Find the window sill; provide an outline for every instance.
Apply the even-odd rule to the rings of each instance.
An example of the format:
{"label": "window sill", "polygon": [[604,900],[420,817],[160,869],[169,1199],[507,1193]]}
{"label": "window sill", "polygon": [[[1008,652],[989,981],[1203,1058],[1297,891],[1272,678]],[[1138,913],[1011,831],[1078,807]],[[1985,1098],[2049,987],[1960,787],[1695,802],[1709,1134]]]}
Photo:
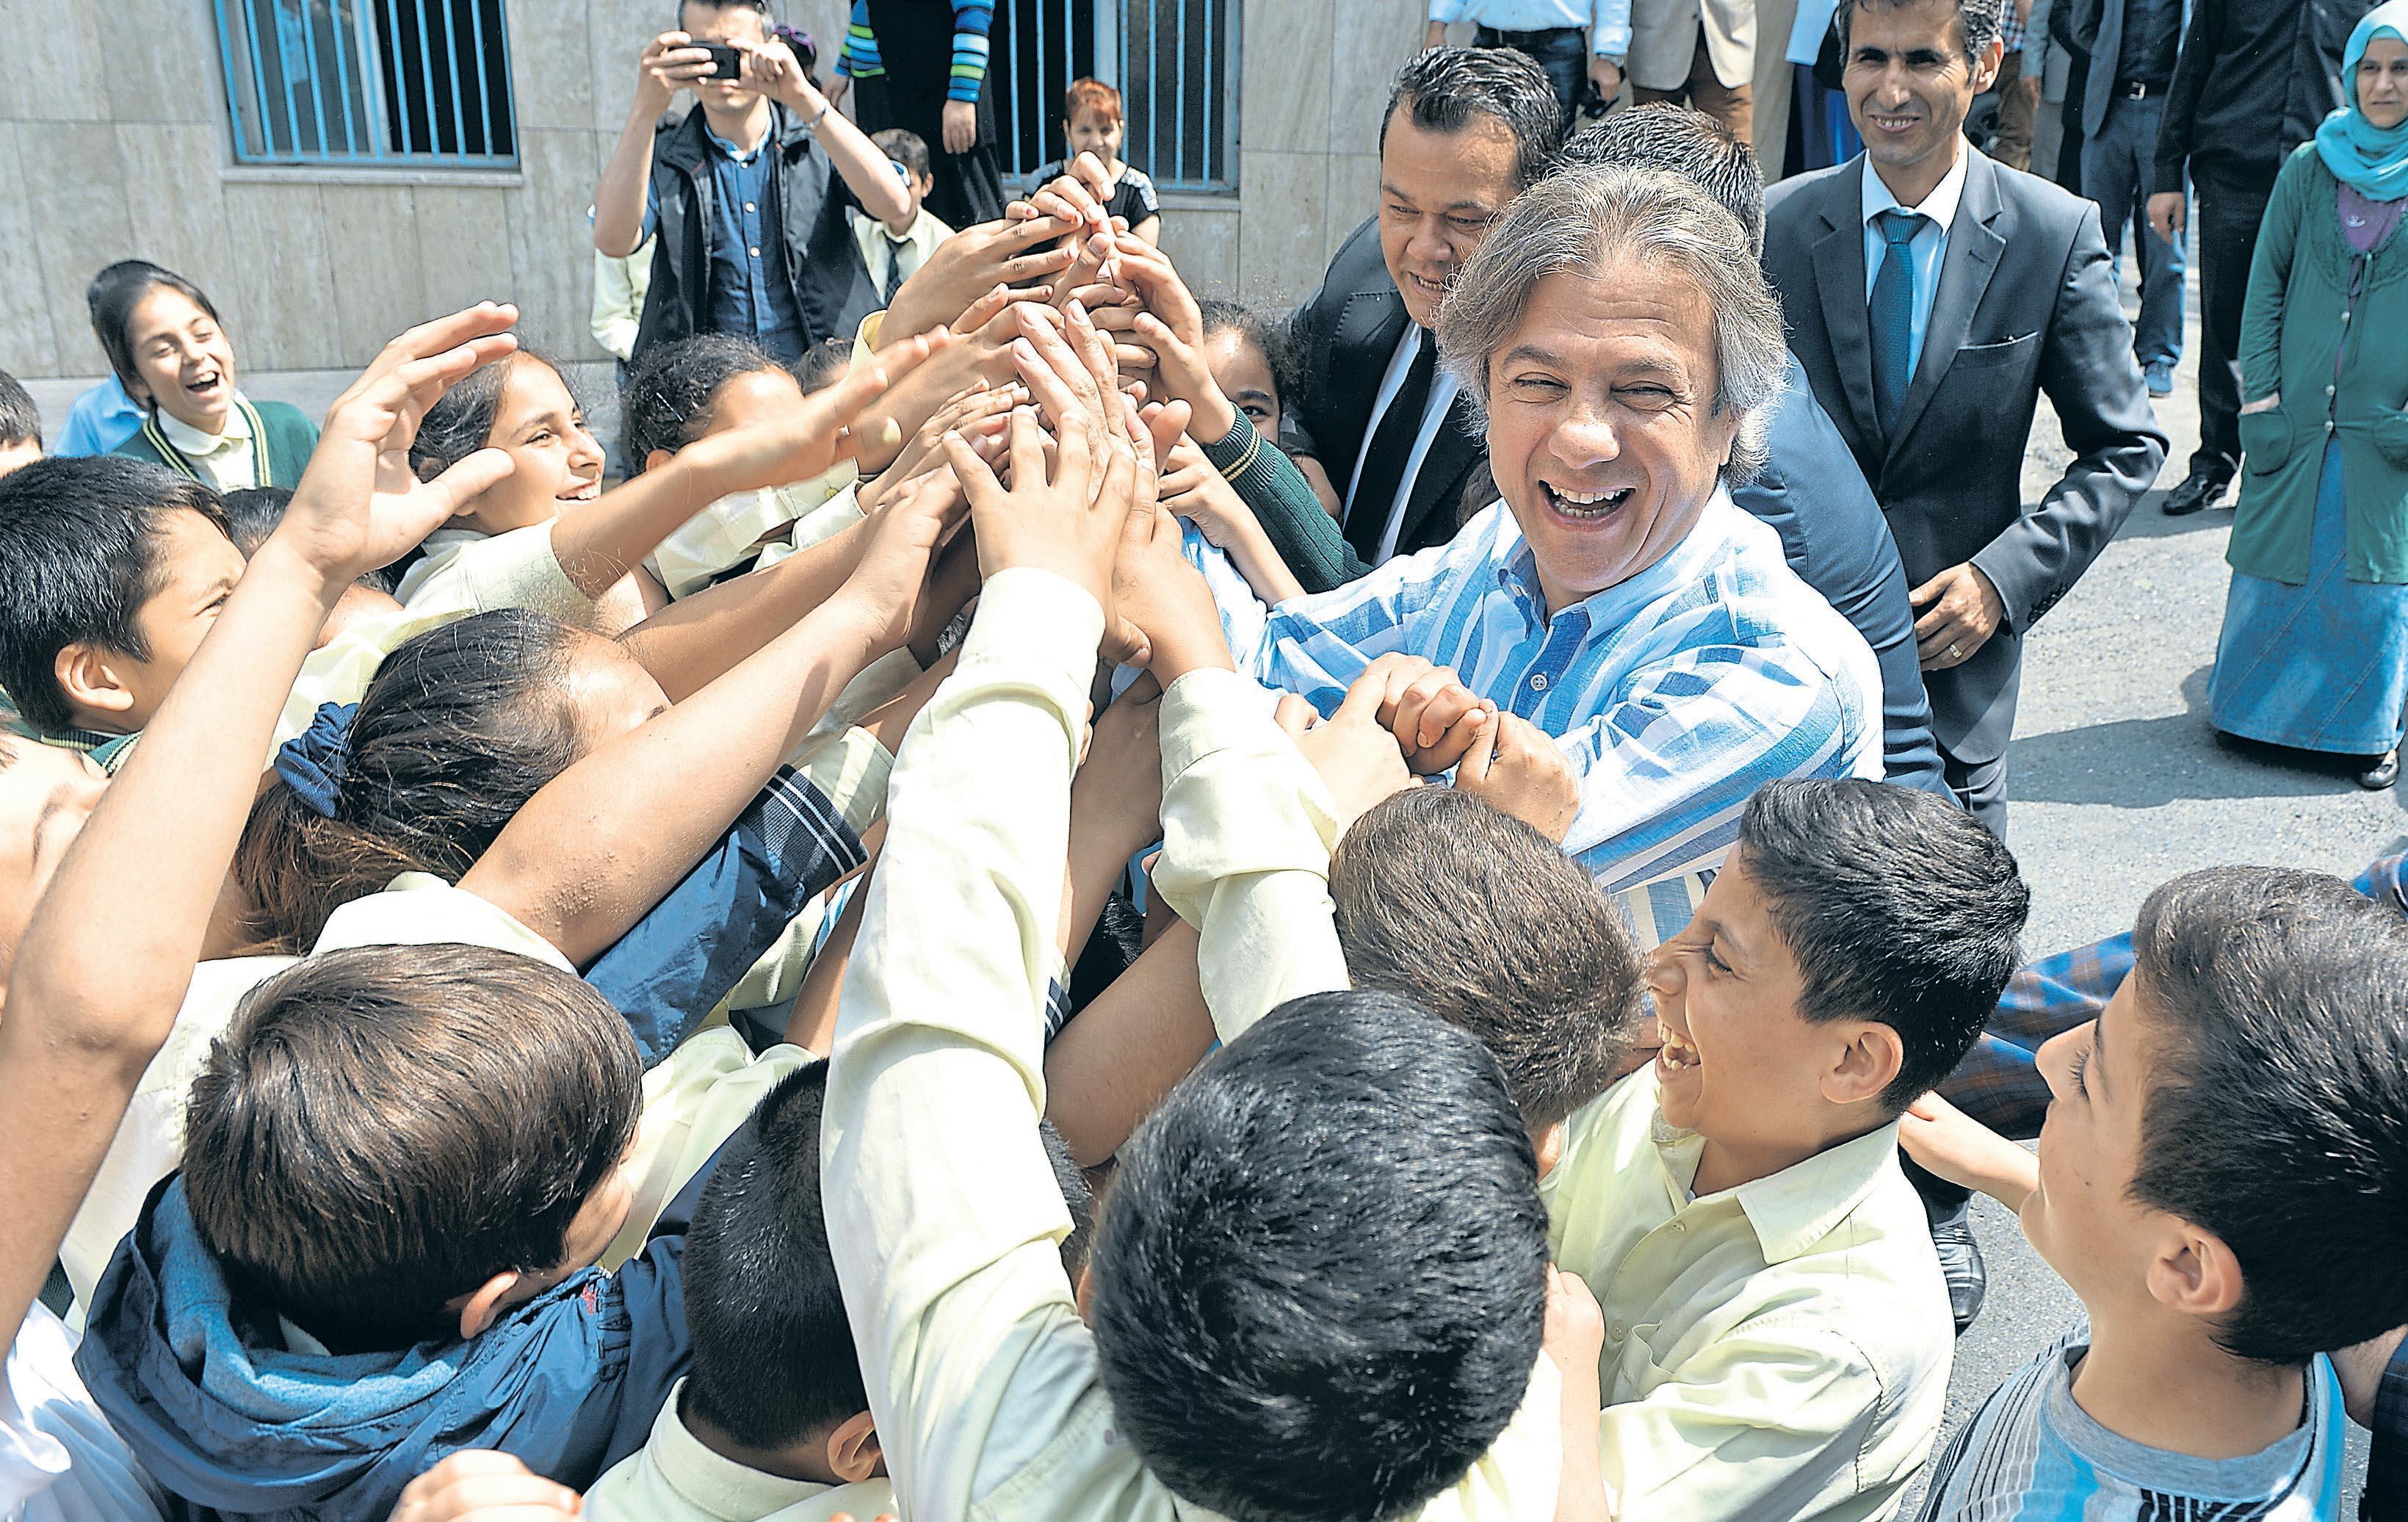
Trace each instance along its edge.
{"label": "window sill", "polygon": [[418,165],[375,166],[365,165],[261,165],[237,164],[225,166],[221,175],[225,183],[338,185],[392,188],[422,186],[514,189],[523,186],[525,177],[521,169],[469,168],[447,169]]}
{"label": "window sill", "polygon": [[1164,211],[1228,211],[1238,209],[1240,194],[1235,187],[1220,191],[1165,191],[1159,193],[1159,202]]}

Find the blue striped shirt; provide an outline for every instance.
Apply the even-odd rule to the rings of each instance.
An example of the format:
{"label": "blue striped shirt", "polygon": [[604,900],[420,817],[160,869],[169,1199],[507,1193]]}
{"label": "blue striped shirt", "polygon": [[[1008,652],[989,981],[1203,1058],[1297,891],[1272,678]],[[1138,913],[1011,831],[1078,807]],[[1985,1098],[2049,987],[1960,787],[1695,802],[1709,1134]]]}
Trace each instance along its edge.
{"label": "blue striped shirt", "polygon": [[2346,1429],[2341,1386],[2329,1358],[2318,1355],[2308,1367],[2302,1426],[2260,1453],[2226,1460],[2198,1458],[2140,1444],[2112,1432],[2089,1416],[2070,1394],[2073,1370],[2087,1351],[2088,1328],[2080,1324],[1993,1393],[1935,1462],[1918,1522],[2323,1522],[2342,1516]]}
{"label": "blue striped shirt", "polygon": [[1693,908],[1696,877],[1722,862],[1748,798],[1762,783],[1786,777],[1882,777],[1879,670],[1860,635],[1787,568],[1777,534],[1716,493],[1687,537],[1653,567],[1548,617],[1531,553],[1503,503],[1476,515],[1450,544],[1390,561],[1355,582],[1265,610],[1224,567],[1209,571],[1239,663],[1268,685],[1301,694],[1326,715],[1373,657],[1401,651],[1454,668],[1471,689],[1556,738],[1581,779],[1583,804],[1564,845],[1608,892],[1665,889],[1656,923],[1676,932]]}

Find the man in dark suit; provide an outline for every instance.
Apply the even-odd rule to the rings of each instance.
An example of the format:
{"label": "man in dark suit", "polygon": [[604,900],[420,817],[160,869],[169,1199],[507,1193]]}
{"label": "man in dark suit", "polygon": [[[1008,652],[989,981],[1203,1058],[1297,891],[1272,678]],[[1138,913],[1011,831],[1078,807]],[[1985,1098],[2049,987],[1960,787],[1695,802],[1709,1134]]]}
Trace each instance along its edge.
{"label": "man in dark suit", "polygon": [[1344,506],[1344,533],[1358,556],[1369,565],[1451,540],[1458,524],[1455,507],[1486,447],[1470,399],[1437,364],[1437,345],[1429,331],[1447,283],[1509,203],[1547,167],[1561,141],[1561,116],[1545,71],[1525,54],[1504,50],[1438,49],[1413,59],[1398,74],[1383,125],[1381,205],[1335,254],[1322,287],[1291,319],[1295,352],[1306,382],[1283,411],[1282,442],[1294,453],[1318,459]]}
{"label": "man in dark suit", "polygon": [[[1844,165],[1785,181],[1770,192],[1765,269],[1783,298],[1795,353],[1880,499],[1911,583],[1919,655],[1949,783],[1971,811],[2003,832],[2006,746],[2013,728],[2024,634],[2073,585],[2156,477],[2167,447],[2147,401],[2094,205],[2028,175],[2000,166],[1966,144],[1960,128],[1973,95],[1991,82],[2000,57],[1999,0],[1851,0],[1841,8],[1849,109],[1869,149]],[[2019,481],[2029,427],[2044,388],[2076,458],[2032,511],[2025,511]]]}

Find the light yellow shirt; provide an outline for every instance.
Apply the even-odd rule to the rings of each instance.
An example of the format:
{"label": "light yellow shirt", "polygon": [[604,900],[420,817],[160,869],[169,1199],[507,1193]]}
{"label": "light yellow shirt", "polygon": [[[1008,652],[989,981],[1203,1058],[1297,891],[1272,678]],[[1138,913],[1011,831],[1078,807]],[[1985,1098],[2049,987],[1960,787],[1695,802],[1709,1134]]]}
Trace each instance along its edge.
{"label": "light yellow shirt", "polygon": [[892,1486],[884,1479],[836,1486],[786,1478],[752,1469],[714,1452],[695,1438],[678,1414],[686,1380],[679,1379],[659,1414],[646,1446],[608,1471],[585,1492],[583,1515],[595,1522],[825,1522],[841,1513],[866,1522],[896,1510]]}
{"label": "light yellow shirt", "polygon": [[629,256],[612,257],[595,251],[594,293],[589,324],[592,335],[600,347],[623,362],[630,358],[639,329],[641,313],[649,289],[651,269],[656,239],[647,237]]}
{"label": "light yellow shirt", "polygon": [[[255,447],[244,407],[229,406],[222,433],[212,436],[188,425],[160,408],[154,417],[164,436],[222,494],[256,486]],[[237,400],[247,400],[237,392]]]}
{"label": "light yellow shirt", "polygon": [[552,544],[552,523],[546,522],[492,536],[468,528],[439,528],[423,540],[421,558],[405,573],[394,596],[412,611],[445,610],[461,614],[523,607],[569,622],[591,622],[596,611],[595,600],[586,596],[561,568]]}
{"label": "light yellow shirt", "polygon": [[869,277],[872,291],[883,292],[896,260],[901,258],[901,280],[907,280],[920,268],[939,243],[953,235],[953,229],[922,207],[905,237],[892,240],[884,223],[854,208],[848,210],[855,241]]}
{"label": "light yellow shirt", "polygon": [[[1043,1107],[1042,1016],[1068,841],[1068,805],[1103,616],[1092,596],[1050,573],[1019,568],[990,578],[956,671],[917,717],[896,767],[887,839],[842,999],[824,1121],[824,1187],[830,1238],[882,1446],[906,1515],[989,1522],[1159,1522],[1211,1515],[1174,1497],[1116,1436],[1091,1336],[1080,1319],[1056,1245],[1071,1225],[1036,1131]],[[1552,1442],[1559,1409],[1552,1368],[1542,1357],[1500,1448]],[[1553,1485],[1540,1506],[1492,1511],[1491,1516],[1551,1515]]]}
{"label": "light yellow shirt", "polygon": [[[744,565],[776,545],[790,545],[786,531],[854,483],[858,470],[847,460],[821,477],[781,487],[737,493],[718,499],[666,538],[645,563],[673,599],[683,598],[708,587],[719,575]],[[857,509],[851,521],[860,521]]]}
{"label": "light yellow shirt", "polygon": [[1738,1188],[1691,1199],[1702,1139],[1662,1123],[1653,1069],[1635,1073],[1570,1118],[1562,1160],[1544,1182],[1555,1263],[1587,1282],[1606,1315],[1599,1446],[1605,1478],[1630,1519],[1710,1517],[1719,1522],[1844,1522],[1892,1515],[1903,1484],[1926,1457],[1942,1417],[1955,1334],[1944,1286],[1921,1202],[1899,1168],[1895,1123]]}
{"label": "light yellow shirt", "polygon": [[[1339,834],[1334,807],[1320,776],[1274,721],[1258,685],[1233,672],[1207,669],[1182,675],[1166,691],[1158,713],[1165,844],[1151,875],[1156,893],[1199,933],[1198,975],[1221,1041],[1233,1041],[1263,1014],[1291,998],[1351,986],[1326,886],[1329,854]],[[1561,1472],[1560,1393],[1553,1364],[1542,1354],[1523,1406],[1493,1446],[1458,1484],[1423,1507],[1420,1522],[1548,1517],[1555,1508]]]}

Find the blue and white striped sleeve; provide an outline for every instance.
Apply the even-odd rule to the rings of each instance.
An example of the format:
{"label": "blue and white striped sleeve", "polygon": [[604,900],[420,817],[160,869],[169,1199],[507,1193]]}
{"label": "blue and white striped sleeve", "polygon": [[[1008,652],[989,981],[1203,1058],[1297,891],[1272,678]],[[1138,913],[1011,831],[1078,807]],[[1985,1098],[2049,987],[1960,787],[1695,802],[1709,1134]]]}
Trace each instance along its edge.
{"label": "blue and white striped sleeve", "polygon": [[989,59],[989,37],[995,8],[992,0],[953,0],[953,43],[948,89],[948,100],[976,103],[982,88]]}
{"label": "blue and white striped sleeve", "polygon": [[1784,649],[1713,644],[1692,649],[1640,671],[1595,715],[1557,739],[1581,779],[1582,805],[1564,846],[1608,892],[1718,865],[1733,841],[1746,801],[1762,783],[1787,777],[1843,777],[1851,774],[1845,697],[1805,656]]}

